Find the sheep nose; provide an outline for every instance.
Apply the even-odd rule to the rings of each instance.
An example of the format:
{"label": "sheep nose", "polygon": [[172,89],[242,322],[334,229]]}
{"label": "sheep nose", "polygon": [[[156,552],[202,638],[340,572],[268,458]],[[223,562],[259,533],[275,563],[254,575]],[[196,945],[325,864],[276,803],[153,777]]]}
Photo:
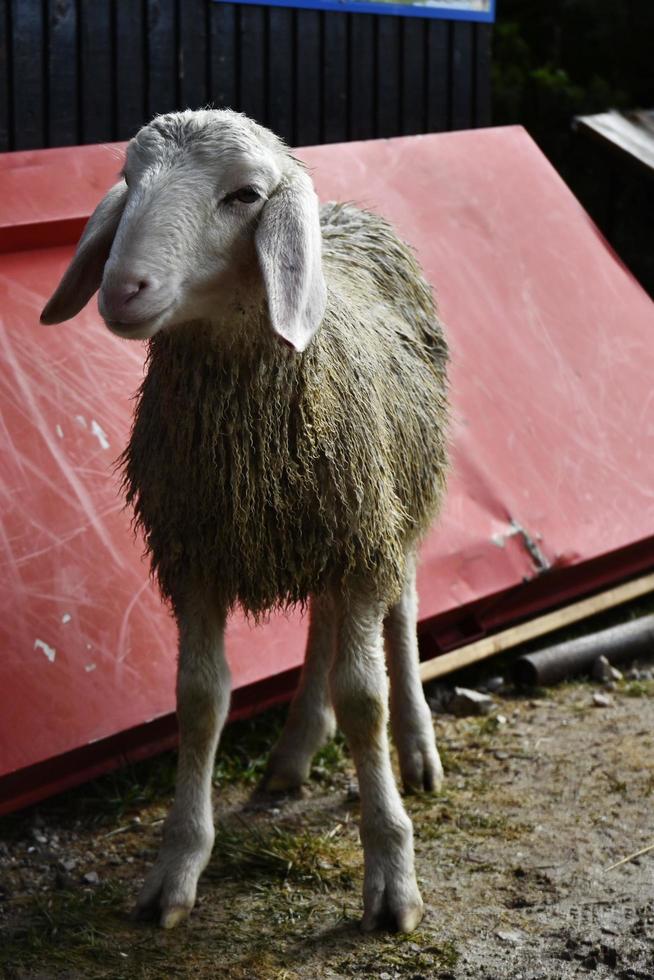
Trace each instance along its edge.
{"label": "sheep nose", "polygon": [[135,300],[144,300],[151,289],[151,281],[146,277],[129,277],[114,283],[103,286],[102,291],[103,306],[112,319],[120,320],[126,313],[128,319],[132,313],[136,313]]}
{"label": "sheep nose", "polygon": [[99,310],[105,321],[129,325],[136,325],[159,314],[166,304],[169,291],[159,282],[146,272],[124,272],[112,269],[106,270],[99,297]]}

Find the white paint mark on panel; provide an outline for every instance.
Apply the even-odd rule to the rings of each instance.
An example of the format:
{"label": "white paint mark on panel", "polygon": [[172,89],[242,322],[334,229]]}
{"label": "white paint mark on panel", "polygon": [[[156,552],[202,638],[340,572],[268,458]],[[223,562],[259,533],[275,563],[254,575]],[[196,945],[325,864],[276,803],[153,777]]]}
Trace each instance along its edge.
{"label": "white paint mark on panel", "polygon": [[75,419],[81,427],[85,428],[87,427],[87,423],[85,417],[81,415],[77,415],[76,414]]}
{"label": "white paint mark on panel", "polygon": [[520,533],[520,528],[513,523],[507,532],[493,534],[491,539],[495,545],[501,548],[505,547],[508,540],[514,537]]}
{"label": "white paint mark on panel", "polygon": [[91,432],[98,440],[102,449],[108,449],[110,445],[107,435],[96,420],[91,420]]}
{"label": "white paint mark on panel", "polygon": [[93,663],[85,665],[85,671],[87,672],[91,672],[95,670],[96,668],[96,663]]}
{"label": "white paint mark on panel", "polygon": [[72,617],[70,613],[66,613],[62,616],[61,623],[66,624],[71,621]]}
{"label": "white paint mark on panel", "polygon": [[34,649],[41,649],[49,661],[52,663],[55,661],[56,654],[56,650],[40,639],[36,639],[34,643]]}
{"label": "white paint mark on panel", "polygon": [[55,428],[56,433],[58,437],[63,439],[64,437],[64,433],[62,428],[60,424],[57,424]]}

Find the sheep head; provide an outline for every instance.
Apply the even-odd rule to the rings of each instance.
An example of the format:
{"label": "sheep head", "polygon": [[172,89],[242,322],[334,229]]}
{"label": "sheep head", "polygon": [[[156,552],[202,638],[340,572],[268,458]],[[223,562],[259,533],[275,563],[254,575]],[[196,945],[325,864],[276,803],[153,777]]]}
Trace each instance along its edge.
{"label": "sheep head", "polygon": [[149,339],[159,331],[200,319],[225,320],[235,311],[266,309],[272,330],[283,341],[300,352],[305,349],[321,322],[327,298],[321,264],[321,238],[318,203],[310,178],[275,135],[246,117],[224,109],[179,112],[157,117],[129,142],[120,181],[109,191],[90,218],[71,263],[41,316],[42,323],[57,323],[75,316],[99,289],[99,311],[111,331],[126,339]]}

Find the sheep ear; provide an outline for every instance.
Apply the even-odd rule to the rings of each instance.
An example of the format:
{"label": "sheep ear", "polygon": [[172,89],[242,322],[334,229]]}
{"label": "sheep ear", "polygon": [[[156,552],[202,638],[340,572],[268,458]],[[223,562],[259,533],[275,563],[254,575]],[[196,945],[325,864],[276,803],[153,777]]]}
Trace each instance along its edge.
{"label": "sheep ear", "polygon": [[300,172],[276,191],[264,207],[255,237],[255,243],[266,289],[270,321],[273,329],[279,337],[300,352],[306,348],[320,325],[326,307],[326,289],[322,271],[321,249],[322,245],[318,200],[309,177]]}
{"label": "sheep ear", "polygon": [[77,247],[75,254],[58,287],[44,308],[40,319],[42,324],[54,324],[70,319],[82,309],[101,285],[103,272],[124,207],[127,195],[127,185],[122,181],[110,189],[96,208],[86,226]]}

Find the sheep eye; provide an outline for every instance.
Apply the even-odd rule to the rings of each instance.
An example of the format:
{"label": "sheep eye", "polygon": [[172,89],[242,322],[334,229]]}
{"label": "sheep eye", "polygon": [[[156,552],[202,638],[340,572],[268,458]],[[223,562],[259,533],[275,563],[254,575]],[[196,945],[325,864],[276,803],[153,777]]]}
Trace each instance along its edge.
{"label": "sheep eye", "polygon": [[245,204],[251,204],[256,202],[260,197],[259,193],[253,188],[249,186],[241,188],[228,196],[230,200],[236,200]]}

